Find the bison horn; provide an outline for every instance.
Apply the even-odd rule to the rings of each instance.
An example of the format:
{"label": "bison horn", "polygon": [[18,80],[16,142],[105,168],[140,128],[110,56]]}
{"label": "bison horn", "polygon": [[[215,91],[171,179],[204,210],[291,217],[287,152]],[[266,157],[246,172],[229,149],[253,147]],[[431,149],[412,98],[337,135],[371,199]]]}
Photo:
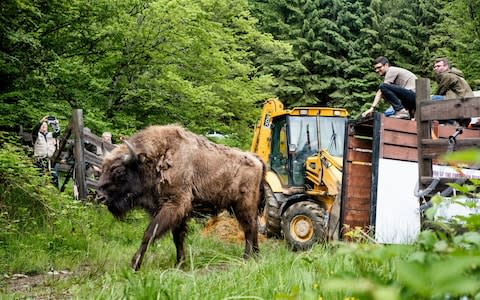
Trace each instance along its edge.
{"label": "bison horn", "polygon": [[124,142],[127,146],[129,150],[131,157],[135,162],[138,158],[133,147],[129,142],[125,140]]}

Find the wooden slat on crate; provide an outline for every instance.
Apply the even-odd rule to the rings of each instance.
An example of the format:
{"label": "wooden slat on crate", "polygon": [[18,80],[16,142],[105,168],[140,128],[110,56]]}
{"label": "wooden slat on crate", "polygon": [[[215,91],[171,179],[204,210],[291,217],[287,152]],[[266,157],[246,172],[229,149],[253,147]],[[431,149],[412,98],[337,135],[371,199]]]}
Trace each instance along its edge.
{"label": "wooden slat on crate", "polygon": [[383,126],[383,130],[396,131],[400,131],[404,133],[410,133],[416,135],[416,124],[414,121],[410,120],[394,119],[396,118],[387,117],[383,116],[382,119]]}
{"label": "wooden slat on crate", "polygon": [[412,134],[403,132],[395,131],[389,131],[385,130],[383,133],[383,138],[382,140],[383,144],[397,145],[401,147],[411,147],[416,149],[417,147],[417,138],[416,134]]}
{"label": "wooden slat on crate", "polygon": [[367,127],[367,124],[363,124],[360,126],[355,127],[353,134],[359,136],[366,136],[370,137],[372,136],[373,126],[374,125],[370,124]]}
{"label": "wooden slat on crate", "polygon": [[371,153],[362,151],[362,152],[354,150],[347,152],[347,160],[350,161],[356,161],[367,162],[371,162],[371,158],[372,154]]}
{"label": "wooden slat on crate", "polygon": [[360,198],[356,199],[350,199],[353,200],[357,200],[355,201],[349,201],[349,203],[344,206],[346,209],[351,210],[351,209],[355,210],[359,210],[364,211],[368,213],[370,209],[370,199],[363,198]]}
{"label": "wooden slat on crate", "polygon": [[416,148],[405,147],[401,147],[396,145],[384,145],[382,155],[384,156],[381,158],[390,159],[407,161],[411,161],[413,162],[417,161],[418,156]]}
{"label": "wooden slat on crate", "polygon": [[[420,105],[419,105],[422,121],[441,120],[459,119],[463,118],[476,117],[480,116],[480,108],[479,104],[480,100],[480,97],[471,97],[455,99],[451,99],[440,101],[434,101],[424,100],[423,99],[429,99],[427,97],[419,99],[423,100]],[[417,89],[418,94],[419,89]]]}
{"label": "wooden slat on crate", "polygon": [[349,137],[348,142],[348,148],[352,148],[369,149],[371,150],[372,148],[372,140],[373,139],[359,136],[353,136],[353,135]]}
{"label": "wooden slat on crate", "polygon": [[[438,137],[441,138],[445,138],[447,139],[455,133],[457,127],[452,125],[439,125],[438,128]],[[480,130],[468,129],[463,129],[463,132],[457,136],[457,140],[468,138],[478,138],[480,135]]]}
{"label": "wooden slat on crate", "polygon": [[345,215],[343,224],[347,225],[351,228],[358,226],[365,227],[370,225],[369,222],[369,213],[363,210],[349,210]]}
{"label": "wooden slat on crate", "polygon": [[[446,139],[428,140],[430,139],[421,139],[422,151],[422,155],[431,159],[436,158],[448,152],[449,145],[449,141]],[[468,149],[471,148],[480,148],[480,138],[470,138],[468,139],[460,139],[456,140],[454,147],[455,151]]]}

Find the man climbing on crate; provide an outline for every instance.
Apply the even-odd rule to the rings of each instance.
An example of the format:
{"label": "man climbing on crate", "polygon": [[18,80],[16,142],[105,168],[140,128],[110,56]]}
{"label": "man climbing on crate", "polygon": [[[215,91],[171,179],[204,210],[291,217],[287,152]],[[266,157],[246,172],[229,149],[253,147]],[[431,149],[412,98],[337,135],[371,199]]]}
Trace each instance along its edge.
{"label": "man climbing on crate", "polygon": [[414,117],[414,115],[416,106],[415,81],[418,77],[410,71],[406,69],[398,67],[390,66],[389,60],[383,56],[379,56],[374,61],[375,72],[381,76],[384,76],[384,82],[380,84],[370,108],[361,115],[365,117],[373,113],[378,104],[382,98],[390,104],[396,112],[389,117],[400,119],[409,119]]}

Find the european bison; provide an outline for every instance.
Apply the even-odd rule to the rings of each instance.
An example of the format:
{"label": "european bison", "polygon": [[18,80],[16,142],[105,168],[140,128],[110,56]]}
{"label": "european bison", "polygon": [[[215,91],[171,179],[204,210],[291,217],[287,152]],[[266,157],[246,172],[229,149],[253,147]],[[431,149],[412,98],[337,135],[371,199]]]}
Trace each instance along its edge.
{"label": "european bison", "polygon": [[176,249],[177,265],[184,260],[184,240],[187,230],[187,221],[194,213],[213,214],[225,209],[233,211],[245,234],[244,258],[248,258],[252,251],[258,252],[257,229],[257,219],[263,184],[264,166],[260,159],[253,154],[215,144],[176,125],[152,126],[137,133],[116,148],[104,158],[99,190],[110,212],[119,219],[133,208],[144,208],[152,218],[144,234],[142,242],[132,259],[132,268],[138,271],[148,245],[171,229]]}

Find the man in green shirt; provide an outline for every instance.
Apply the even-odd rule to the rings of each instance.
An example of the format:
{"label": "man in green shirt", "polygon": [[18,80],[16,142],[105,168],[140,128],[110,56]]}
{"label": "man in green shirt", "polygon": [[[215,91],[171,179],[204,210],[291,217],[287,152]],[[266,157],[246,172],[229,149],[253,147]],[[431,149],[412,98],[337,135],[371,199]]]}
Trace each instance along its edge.
{"label": "man in green shirt", "polygon": [[444,99],[448,99],[466,97],[473,97],[473,93],[471,88],[467,82],[464,78],[463,72],[455,68],[451,68],[448,59],[444,57],[440,58],[436,58],[433,69],[436,74],[436,80],[438,84],[437,90],[435,94],[445,96]]}
{"label": "man in green shirt", "polygon": [[[455,68],[451,68],[448,59],[444,57],[436,59],[434,63],[433,69],[436,74],[436,80],[438,85],[436,92],[434,96],[432,96],[432,100],[452,99],[466,97],[473,97],[474,95],[472,90],[468,83],[464,78],[463,72]],[[470,118],[469,118],[455,120],[462,126],[467,126],[471,122]]]}

